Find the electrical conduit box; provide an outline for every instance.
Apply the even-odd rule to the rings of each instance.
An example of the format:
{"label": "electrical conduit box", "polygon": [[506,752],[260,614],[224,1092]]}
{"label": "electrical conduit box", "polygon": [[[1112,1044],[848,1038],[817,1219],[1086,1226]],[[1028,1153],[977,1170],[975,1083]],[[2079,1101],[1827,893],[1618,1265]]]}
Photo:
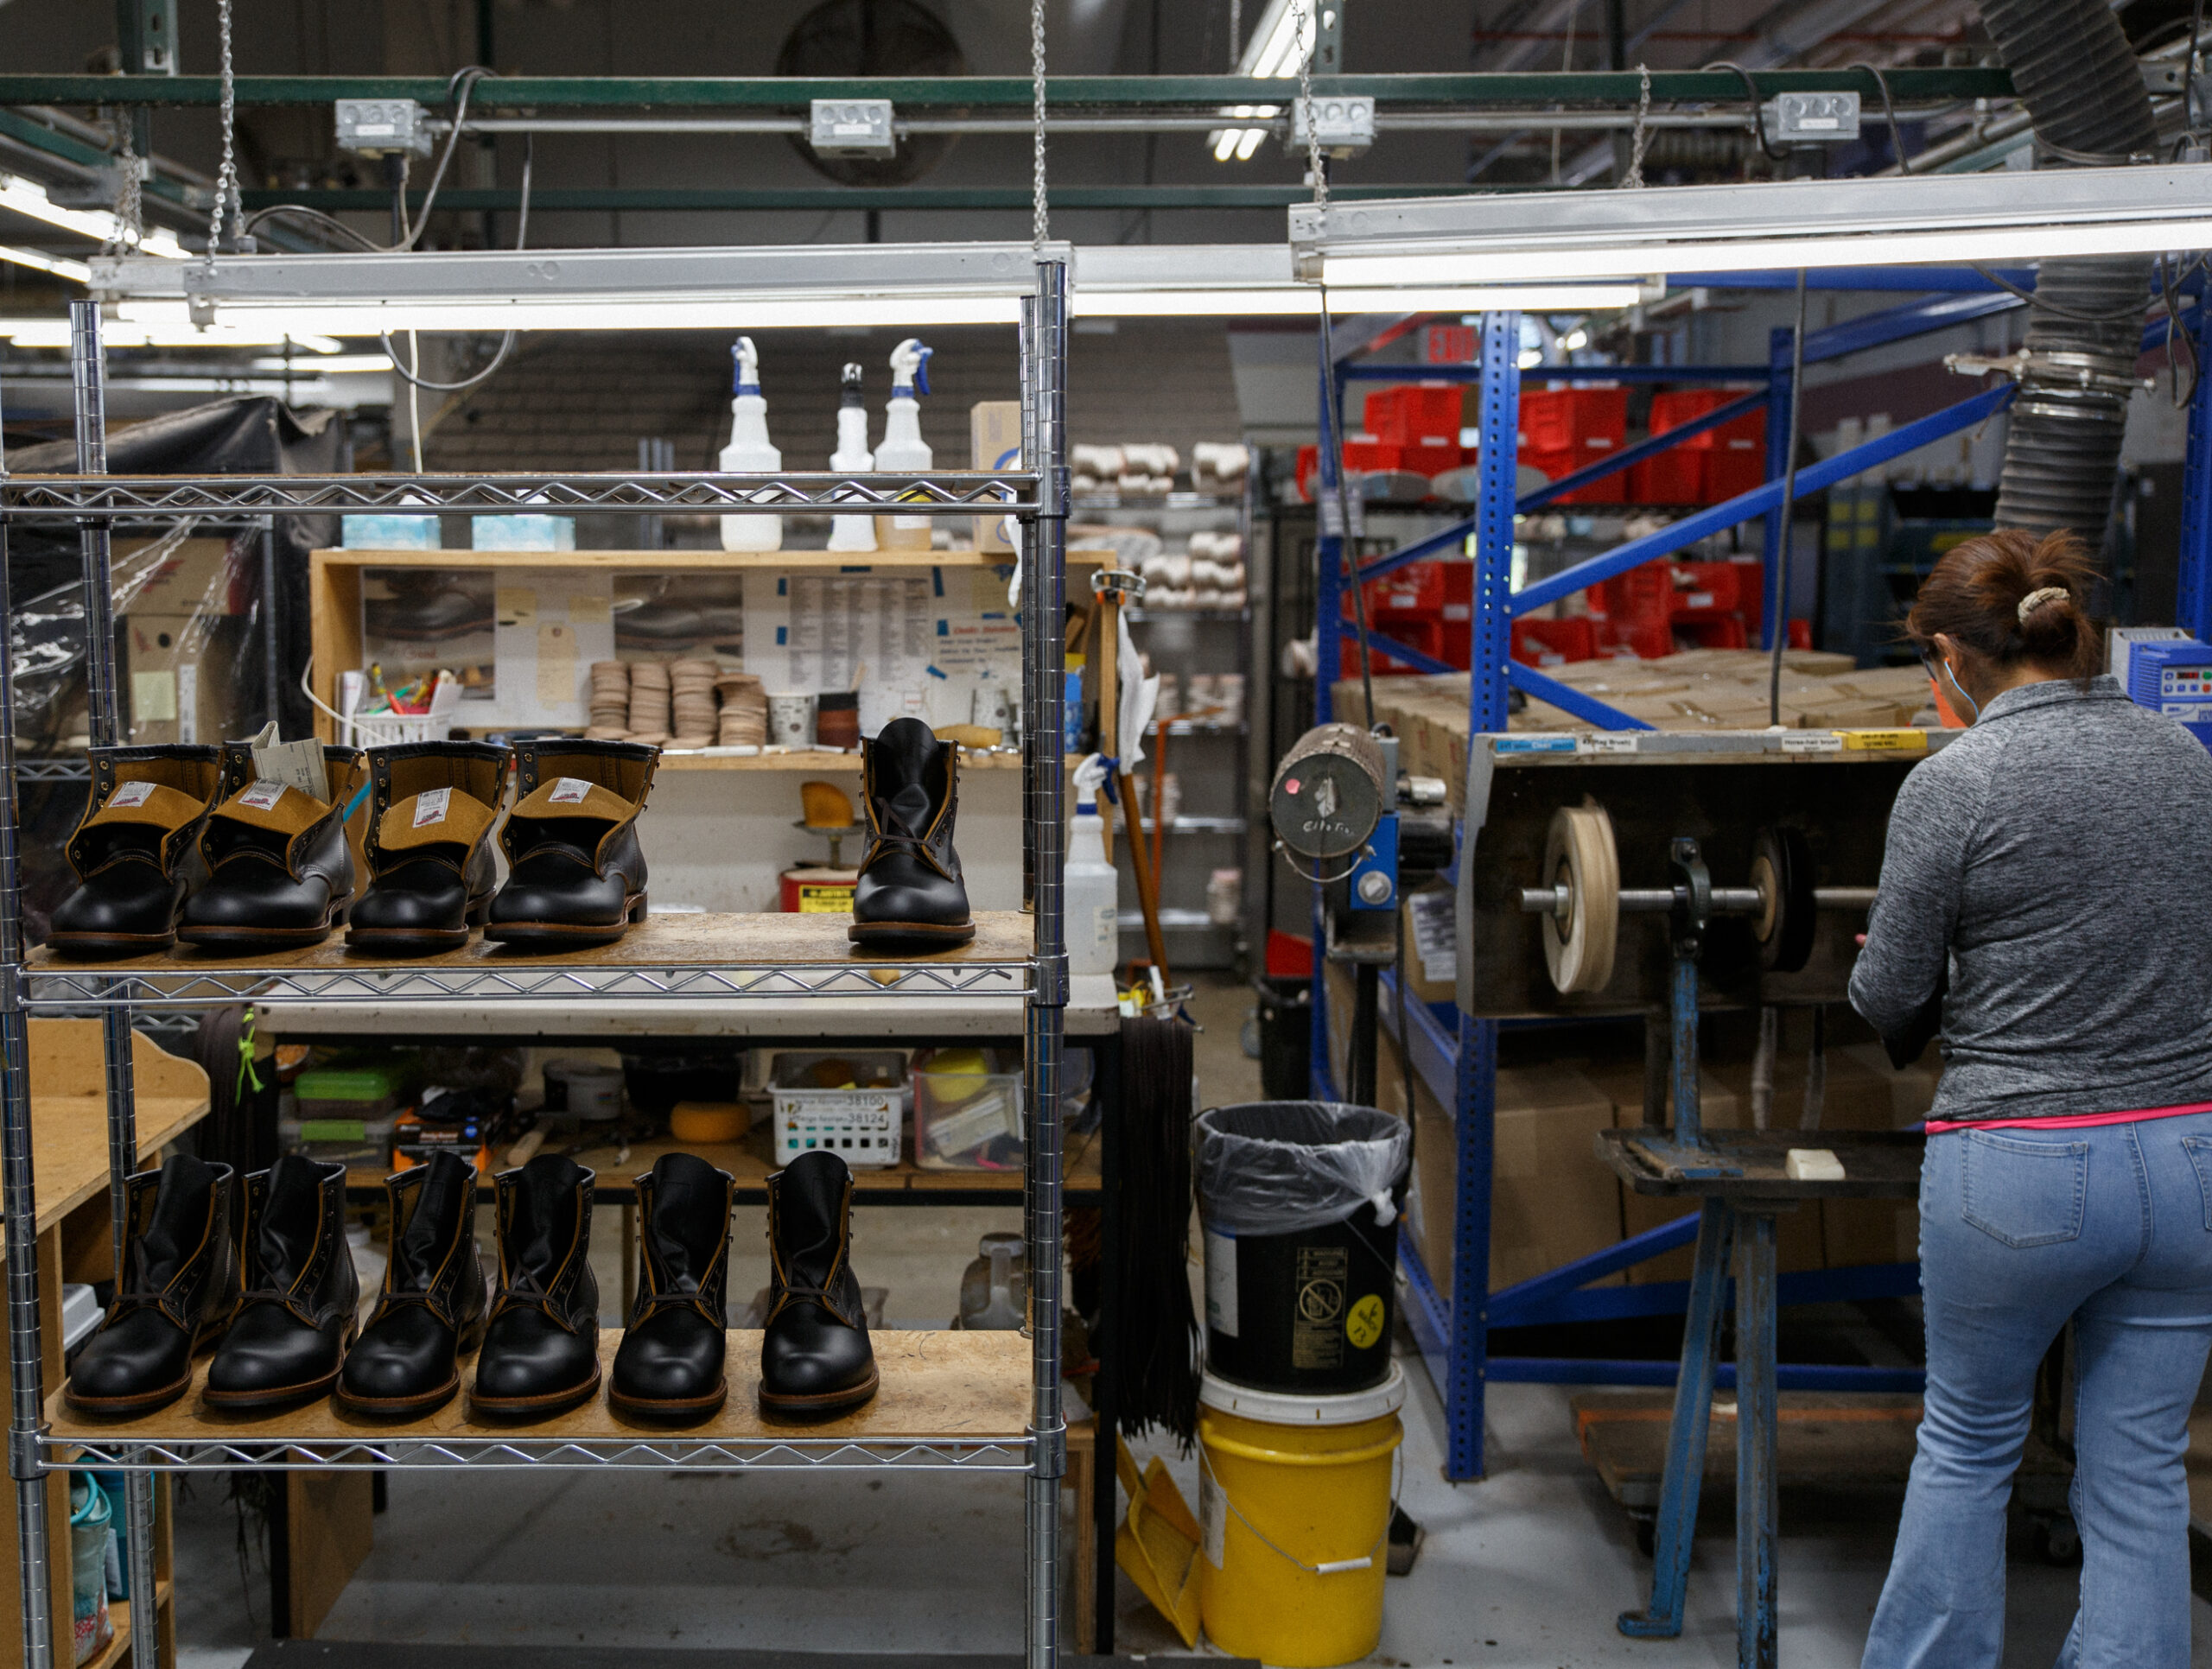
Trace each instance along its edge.
{"label": "electrical conduit box", "polygon": [[366,155],[404,154],[427,158],[432,152],[428,110],[416,102],[403,99],[338,99],[335,104],[336,139],[340,149]]}
{"label": "electrical conduit box", "polygon": [[811,101],[808,143],[818,155],[888,159],[896,155],[897,145],[893,129],[893,105],[888,99],[817,99]]}

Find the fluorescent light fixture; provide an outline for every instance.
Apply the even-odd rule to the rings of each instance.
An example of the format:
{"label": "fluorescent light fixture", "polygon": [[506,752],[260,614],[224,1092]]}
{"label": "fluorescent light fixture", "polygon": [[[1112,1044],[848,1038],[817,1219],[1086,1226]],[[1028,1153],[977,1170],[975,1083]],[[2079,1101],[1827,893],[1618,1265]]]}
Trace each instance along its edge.
{"label": "fluorescent light fixture", "polygon": [[0,262],[5,262],[41,271],[81,284],[88,283],[90,270],[85,263],[45,254],[40,251],[13,246],[0,245]]}
{"label": "fluorescent light fixture", "polygon": [[[617,328],[754,330],[782,327],[1012,324],[1035,283],[1035,254],[1027,243],[778,247],[268,255],[172,263],[124,257],[94,260],[92,285],[121,323],[167,328],[202,319],[253,332],[265,343],[279,333],[360,336],[389,331],[605,330]],[[1066,245],[1051,245],[1047,253],[1066,259]]]}
{"label": "fluorescent light fixture", "polygon": [[[1268,0],[1268,4],[1239,54],[1235,74],[1255,79],[1294,79],[1313,53],[1320,0]],[[1265,128],[1230,127],[1208,134],[1208,143],[1217,162],[1249,160],[1267,134]],[[1268,120],[1281,114],[1281,105],[1236,105],[1223,113],[1236,118]]]}
{"label": "fluorescent light fixture", "polygon": [[1715,271],[2037,259],[2212,247],[2212,163],[1986,174],[1379,200],[1289,210],[1291,241],[1300,276],[1358,286],[1530,283],[1680,270]]}
{"label": "fluorescent light fixture", "polygon": [[259,356],[250,361],[249,369],[259,372],[282,372],[290,369],[297,373],[321,376],[361,374],[387,374],[394,369],[392,358],[381,352],[367,353],[337,352],[289,362],[278,356]]}
{"label": "fluorescent light fixture", "polygon": [[[192,324],[180,306],[172,315],[139,322],[110,320],[104,323],[103,341],[107,347],[265,348],[282,346],[287,339],[284,331],[254,326],[241,327],[221,323],[204,329]],[[0,336],[19,348],[67,349],[71,345],[68,320],[59,316],[0,318]],[[294,347],[318,356],[338,353],[345,345],[329,335],[295,333],[289,338]],[[319,358],[303,363],[322,370],[326,362]]]}
{"label": "fluorescent light fixture", "polygon": [[[1290,251],[1285,244],[1151,244],[1087,247],[1076,251],[1070,311],[1076,317],[1245,316],[1316,316],[1322,307],[1321,287],[1294,279]],[[1659,292],[1636,282],[1491,287],[1451,284],[1412,290],[1330,287],[1326,300],[1332,315],[1376,312],[1585,312],[1623,308],[1656,298]]]}
{"label": "fluorescent light fixture", "polygon": [[[116,236],[120,225],[117,217],[108,211],[67,208],[52,203],[44,187],[27,179],[0,174],[0,207],[105,244]],[[163,229],[147,228],[138,249],[148,256],[172,259],[183,259],[188,254],[172,232]]]}

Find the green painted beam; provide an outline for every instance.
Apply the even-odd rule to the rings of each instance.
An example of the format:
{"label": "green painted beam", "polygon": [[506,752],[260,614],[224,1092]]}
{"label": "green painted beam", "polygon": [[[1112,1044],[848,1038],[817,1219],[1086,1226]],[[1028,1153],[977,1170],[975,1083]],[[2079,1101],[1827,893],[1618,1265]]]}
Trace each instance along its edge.
{"label": "green painted beam", "polygon": [[[1033,201],[1028,186],[918,186],[899,187],[536,188],[530,198],[532,213],[559,212],[917,210],[1028,210]],[[1286,184],[1156,185],[1049,186],[1049,203],[1062,209],[1277,209],[1311,200],[1311,187]],[[386,213],[391,206],[391,194],[375,188],[247,189],[240,194],[247,212],[279,204],[294,204],[329,213]],[[515,212],[521,204],[514,190],[447,187],[437,197],[439,210]],[[1340,200],[1465,194],[1464,184],[1332,187],[1332,198]],[[419,206],[421,193],[410,193],[410,203]]]}
{"label": "green painted beam", "polygon": [[[604,110],[803,110],[815,98],[877,97],[911,110],[1028,111],[1033,95],[1028,79],[1011,77],[840,79],[758,78],[493,77],[478,84],[471,107],[484,111]],[[1639,99],[1639,76],[1634,72],[1317,75],[1315,93],[1371,96],[1385,107],[1475,108],[1573,103],[1632,108]],[[1205,108],[1230,104],[1288,101],[1285,81],[1213,76],[1053,77],[1047,102],[1058,110]],[[213,106],[220,102],[217,76],[0,75],[0,105]],[[446,104],[448,82],[441,77],[240,76],[235,81],[237,102],[244,107],[327,105],[340,98],[412,98],[433,107]],[[1904,103],[2012,98],[2011,76],[2000,68],[1899,68],[1886,72],[1894,97]],[[1651,96],[1657,102],[1740,103],[1745,96],[1741,79],[1729,72],[1661,72],[1651,73]],[[1762,94],[1789,90],[1876,91],[1870,75],[1847,69],[1759,71],[1755,79]]]}
{"label": "green painted beam", "polygon": [[[0,134],[60,159],[90,168],[102,168],[111,161],[111,155],[68,135],[19,115],[12,110],[0,109]],[[184,191],[175,181],[156,176],[144,182],[144,194],[181,206],[187,203]]]}

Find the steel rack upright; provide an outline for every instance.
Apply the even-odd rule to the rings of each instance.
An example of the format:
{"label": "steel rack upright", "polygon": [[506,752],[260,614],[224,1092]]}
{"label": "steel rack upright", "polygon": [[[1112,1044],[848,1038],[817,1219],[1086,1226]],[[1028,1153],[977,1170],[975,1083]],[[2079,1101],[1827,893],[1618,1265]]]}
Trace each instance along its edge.
{"label": "steel rack upright", "polygon": [[[575,512],[681,510],[743,514],[877,506],[936,517],[1009,513],[1021,524],[1027,929],[1015,912],[979,912],[976,942],[953,951],[904,958],[863,955],[800,917],[650,918],[618,946],[571,958],[510,956],[480,946],[412,965],[353,958],[331,945],[244,963],[172,955],[72,968],[23,944],[11,669],[0,655],[0,1199],[5,1236],[10,1393],[8,1457],[20,1532],[23,1662],[31,1669],[58,1666],[45,1481],[73,1464],[125,1473],[134,1594],[151,1595],[152,1480],[160,1474],[240,1469],[433,1467],[922,1467],[1025,1475],[1026,1661],[1046,1669],[1060,1657],[1060,1491],[1067,1464],[1061,1380],[1062,1156],[1058,1099],[1068,980],[1062,914],[1065,830],[1060,648],[1069,489],[1065,438],[1068,271],[1065,246],[1046,245],[1036,254],[1034,289],[1020,299],[1024,466],[1020,471],[887,474],[639,473],[493,476],[407,475],[122,477],[106,474],[99,308],[91,301],[71,308],[79,468],[72,476],[9,477],[0,460],[0,588],[10,523],[36,519],[81,530],[94,743],[111,739],[117,714],[107,543],[113,517],[167,513],[268,514],[348,511],[428,503],[448,513],[497,513],[524,504]],[[708,1430],[653,1434],[568,1416],[547,1428],[474,1428],[448,1418],[372,1432],[342,1425],[317,1406],[228,1431],[194,1415],[190,1401],[115,1427],[57,1431],[43,1382],[29,1084],[29,1018],[41,1012],[101,1011],[105,1021],[111,1172],[119,1267],[125,1180],[137,1163],[130,1048],[133,1011],[177,1012],[273,995],[383,1006],[493,995],[577,1000],[661,995],[747,999],[864,996],[879,1000],[950,994],[1021,995],[1025,1010],[1025,1221],[1031,1276],[1029,1325],[994,1349],[1009,1358],[996,1384],[1001,1421],[869,1431],[865,1413],[839,1433],[769,1428],[734,1411]]]}

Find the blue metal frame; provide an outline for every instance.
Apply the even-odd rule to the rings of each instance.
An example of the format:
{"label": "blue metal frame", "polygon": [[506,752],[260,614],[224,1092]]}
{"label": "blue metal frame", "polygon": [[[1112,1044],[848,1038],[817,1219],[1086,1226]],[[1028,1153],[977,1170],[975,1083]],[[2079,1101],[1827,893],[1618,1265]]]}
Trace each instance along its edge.
{"label": "blue metal frame", "polygon": [[[1322,363],[1320,492],[1335,492],[1343,393],[1349,384],[1421,379],[1478,384],[1482,389],[1480,498],[1473,517],[1360,567],[1362,579],[1379,578],[1413,562],[1473,545],[1477,562],[1470,727],[1476,735],[1504,730],[1509,686],[1608,728],[1649,727],[1510,658],[1510,620],[1592,584],[1779,509],[1779,479],[1515,593],[1510,587],[1513,517],[1787,394],[1788,332],[1778,333],[1769,366],[1544,366],[1547,381],[1752,382],[1755,391],[1699,422],[1652,439],[1522,499],[1516,494],[1519,315],[1484,314],[1479,361],[1467,365],[1379,365]],[[1454,1266],[1449,1298],[1439,1291],[1411,1234],[1401,1234],[1411,1329],[1446,1402],[1447,1477],[1482,1476],[1484,1391],[1488,1381],[1662,1386],[1677,1381],[1678,1362],[1491,1357],[1491,1328],[1682,1312],[1690,1283],[1592,1286],[1623,1268],[1688,1243],[1696,1231],[1694,1214],[1516,1287],[1490,1292],[1490,1217],[1498,1023],[1457,1014],[1457,1029],[1423,1003],[1408,1012],[1413,1064],[1432,1092],[1453,1104],[1458,1186],[1452,1201]],[[1804,363],[1818,364],[2023,305],[1976,273],[1893,270],[1814,272],[1812,288],[1914,292],[1913,300],[1807,335]],[[2212,641],[2212,376],[2205,377],[2192,406],[2179,621]],[[2009,385],[1981,390],[1960,403],[1798,472],[1799,492],[1811,494],[2005,410],[2015,395]],[[1774,1285],[1782,1304],[1896,1296],[1916,1291],[1917,1266],[1901,1264],[1779,1276]],[[1342,538],[1323,536],[1317,602],[1322,668],[1316,715],[1325,720],[1341,662]],[[1781,1364],[1774,1384],[1788,1389],[1918,1390],[1917,1370]],[[1333,1095],[1319,949],[1325,937],[1316,900],[1313,1058],[1316,1095]],[[1675,276],[1676,288],[1789,289],[1795,273]],[[2186,320],[2201,359],[2212,365],[2212,309],[2198,306]],[[1417,666],[1429,660],[1376,635],[1375,646]],[[1732,1366],[1715,1363],[1713,1384],[1734,1387]],[[2146,352],[2164,342],[2162,324],[2145,332]],[[1395,982],[1384,975],[1385,1011],[1395,1003]],[[1778,475],[1780,446],[1771,445],[1769,469]]]}

